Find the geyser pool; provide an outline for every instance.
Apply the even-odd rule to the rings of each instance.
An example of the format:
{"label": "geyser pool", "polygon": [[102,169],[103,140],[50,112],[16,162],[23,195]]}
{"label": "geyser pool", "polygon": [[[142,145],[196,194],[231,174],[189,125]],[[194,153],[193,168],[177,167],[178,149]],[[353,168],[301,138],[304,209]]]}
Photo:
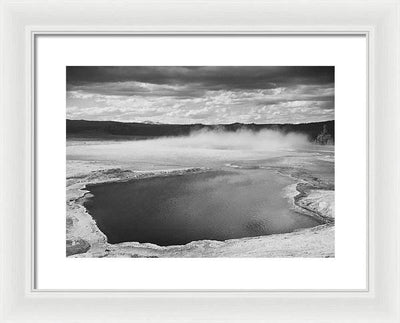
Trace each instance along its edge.
{"label": "geyser pool", "polygon": [[156,244],[162,246],[185,244],[197,240],[223,240],[272,234],[290,232],[296,229],[315,226],[320,223],[311,217],[292,211],[289,200],[284,195],[284,187],[293,183],[291,179],[265,169],[248,170],[250,169],[233,171],[219,170],[202,173],[149,178],[124,182],[115,182],[86,186],[93,195],[85,200],[84,205],[95,220],[99,229],[108,237],[108,242],[113,244],[122,242],[133,241]]}

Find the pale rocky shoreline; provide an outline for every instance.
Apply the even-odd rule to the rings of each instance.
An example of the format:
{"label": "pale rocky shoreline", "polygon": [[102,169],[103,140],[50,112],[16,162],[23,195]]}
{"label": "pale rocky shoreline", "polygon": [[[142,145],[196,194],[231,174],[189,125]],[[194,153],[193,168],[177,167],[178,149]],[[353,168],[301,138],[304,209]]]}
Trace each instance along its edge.
{"label": "pale rocky shoreline", "polygon": [[136,171],[126,168],[95,162],[75,161],[67,161],[67,182],[66,186],[67,196],[66,206],[67,210],[66,229],[67,240],[66,251],[68,257],[212,257],[334,257],[334,190],[331,184],[321,181],[304,173],[300,173],[295,169],[274,167],[277,171],[297,179],[299,183],[289,186],[286,193],[293,201],[293,207],[306,214],[316,217],[326,223],[312,228],[299,230],[289,233],[229,240],[223,241],[205,240],[192,242],[185,245],[163,247],[149,243],[127,242],[116,244],[109,244],[105,235],[99,230],[94,221],[82,204],[83,200],[89,193],[84,189],[86,185],[100,183],[116,181],[124,181],[149,177],[161,176],[182,175],[207,171],[205,168],[190,168],[170,170],[146,171]]}

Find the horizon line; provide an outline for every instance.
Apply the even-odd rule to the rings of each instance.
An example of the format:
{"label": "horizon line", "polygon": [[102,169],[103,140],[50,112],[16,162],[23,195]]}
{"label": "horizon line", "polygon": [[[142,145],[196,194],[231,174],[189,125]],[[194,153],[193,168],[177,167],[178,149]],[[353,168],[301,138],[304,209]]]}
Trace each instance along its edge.
{"label": "horizon line", "polygon": [[300,122],[296,123],[292,123],[288,122],[284,123],[254,123],[256,122],[248,123],[239,122],[225,123],[216,123],[212,124],[204,123],[165,123],[149,121],[145,121],[141,122],[137,121],[131,121],[123,122],[125,121],[107,120],[98,120],[76,119],[72,119],[66,118],[66,121],[75,121],[98,122],[113,122],[126,124],[130,124],[134,123],[138,124],[161,125],[188,125],[186,126],[193,125],[202,125],[206,126],[221,125],[244,124],[242,125],[284,125],[288,124],[292,125],[299,124],[308,124],[317,123],[330,122],[335,121],[335,119],[331,119],[322,121]]}

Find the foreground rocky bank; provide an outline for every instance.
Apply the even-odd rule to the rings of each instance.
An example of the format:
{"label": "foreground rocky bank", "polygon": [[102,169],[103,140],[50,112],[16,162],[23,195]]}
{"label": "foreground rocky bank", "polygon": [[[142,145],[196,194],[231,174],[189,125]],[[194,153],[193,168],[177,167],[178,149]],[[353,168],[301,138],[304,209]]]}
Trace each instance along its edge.
{"label": "foreground rocky bank", "polygon": [[[295,178],[299,182],[288,187],[286,193],[298,211],[317,218],[324,224],[312,228],[299,230],[290,233],[219,241],[208,240],[196,241],[183,245],[163,247],[149,243],[127,242],[116,244],[109,244],[106,237],[98,228],[95,222],[82,205],[84,200],[90,193],[84,189],[86,185],[114,181],[123,181],[158,176],[183,175],[193,172],[203,172],[208,170],[203,168],[190,168],[162,171],[136,171],[126,168],[119,168],[99,162],[73,161],[67,161],[67,199],[66,254],[70,257],[232,257],[334,257],[334,188],[333,183],[322,176],[318,177],[312,176],[308,172],[297,167],[285,167],[284,161],[280,160],[280,166],[269,165],[265,167],[271,168],[285,175]],[[294,161],[289,161],[292,166]]]}

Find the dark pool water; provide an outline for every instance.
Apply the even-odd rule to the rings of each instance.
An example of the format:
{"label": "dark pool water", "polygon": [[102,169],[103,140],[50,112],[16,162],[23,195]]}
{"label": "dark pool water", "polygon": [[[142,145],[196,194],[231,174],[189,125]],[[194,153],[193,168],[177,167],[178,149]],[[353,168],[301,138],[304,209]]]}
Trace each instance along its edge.
{"label": "dark pool water", "polygon": [[161,246],[185,244],[197,240],[222,240],[289,232],[299,228],[311,227],[319,224],[316,220],[291,210],[289,201],[282,192],[286,186],[293,183],[291,179],[267,170],[241,170],[236,172],[226,171],[214,171],[205,173],[144,179],[125,182],[116,182],[86,187],[94,195],[87,199],[84,205],[95,220],[99,228],[107,237],[110,243],[133,241],[153,243]]}

